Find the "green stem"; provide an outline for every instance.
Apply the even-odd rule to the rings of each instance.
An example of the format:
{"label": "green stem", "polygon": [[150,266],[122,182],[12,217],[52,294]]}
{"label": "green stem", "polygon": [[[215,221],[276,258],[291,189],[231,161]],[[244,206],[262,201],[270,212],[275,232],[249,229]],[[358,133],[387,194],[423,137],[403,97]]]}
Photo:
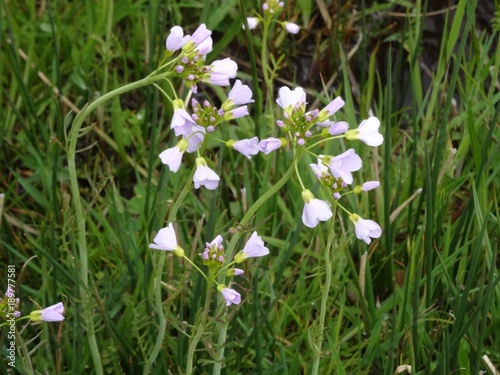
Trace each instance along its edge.
{"label": "green stem", "polygon": [[[163,302],[161,294],[161,280],[164,264],[164,260],[166,255],[164,251],[161,251],[159,257],[158,265],[156,269],[154,284],[155,308],[158,318],[158,332],[154,347],[144,369],[144,374],[148,374],[156,359],[160,351],[164,338],[166,326],[166,321],[163,309]],[[175,221],[176,215],[186,195],[191,189],[192,177],[194,173],[194,167],[191,173],[175,202],[169,214],[169,222]]]}
{"label": "green stem", "polygon": [[[240,224],[243,226],[247,225],[250,220],[259,208],[279,190],[289,179],[295,170],[294,163],[293,163],[279,181],[262,195],[249,209],[241,220]],[[217,327],[219,327],[218,334],[218,348],[216,352],[216,359],[213,370],[213,375],[219,375],[221,372],[224,355],[224,348],[227,336],[228,320],[221,320]],[[226,251],[226,255],[227,259],[231,259],[234,255],[234,250],[243,232],[237,232],[231,239]],[[221,308],[224,308],[223,302],[225,298],[219,293],[218,299],[218,303]],[[219,278],[219,284],[225,284],[226,273],[222,273]]]}
{"label": "green stem", "polygon": [[186,371],[186,375],[191,375],[193,372],[193,366],[194,354],[197,346],[204,332],[204,331],[208,317],[208,314],[210,310],[211,298],[213,291],[212,289],[214,280],[212,272],[211,271],[209,277],[207,280],[207,286],[204,306],[200,320],[196,329],[196,332],[190,344],[188,349]]}
{"label": "green stem", "polygon": [[[330,228],[328,234],[327,246],[324,253],[325,273],[325,281],[321,300],[319,324],[319,333],[316,341],[314,344],[315,346],[312,351],[313,355],[313,365],[311,375],[317,375],[319,370],[319,365],[321,357],[322,346],[324,335],[326,311],[327,311],[327,304],[331,285],[332,273],[332,263],[330,260],[330,253],[333,247],[332,245],[334,234],[334,220],[330,220]],[[335,212],[333,216],[335,218]]]}
{"label": "green stem", "polygon": [[88,259],[86,237],[86,216],[84,211],[79,189],[75,157],[77,143],[83,123],[93,110],[107,101],[119,95],[151,84],[162,79],[168,78],[170,73],[163,74],[145,78],[118,88],[106,94],[84,107],[75,118],[68,136],[68,168],[73,206],[75,210],[75,214],[77,237],[76,241],[79,255],[80,283],[80,298],[83,304],[83,314],[87,330],[87,337],[92,357],[94,370],[98,375],[103,374],[103,372],[99,349],[96,341],[90,304],[90,295],[88,292]]}

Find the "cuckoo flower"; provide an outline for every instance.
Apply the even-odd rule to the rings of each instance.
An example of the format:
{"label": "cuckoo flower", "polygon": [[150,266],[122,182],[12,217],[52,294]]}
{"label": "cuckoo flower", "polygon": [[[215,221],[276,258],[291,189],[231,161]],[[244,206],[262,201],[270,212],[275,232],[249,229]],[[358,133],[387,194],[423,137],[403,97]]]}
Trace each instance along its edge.
{"label": "cuckoo flower", "polygon": [[292,34],[296,34],[300,31],[300,27],[296,24],[291,22],[284,22],[283,25],[287,31],[288,32]]}
{"label": "cuckoo flower", "polygon": [[215,62],[208,66],[208,76],[203,78],[202,81],[210,83],[215,85],[222,86],[227,86],[230,84],[229,79],[236,77],[236,73],[238,68],[236,62],[227,57],[226,59],[213,61]]}
{"label": "cuckoo flower", "polygon": [[271,152],[287,145],[287,141],[283,138],[279,138],[269,137],[269,138],[261,140],[259,144],[260,151],[267,155]]}
{"label": "cuckoo flower", "polygon": [[259,257],[264,256],[269,254],[269,248],[265,247],[264,243],[261,238],[255,230],[252,235],[247,242],[244,247],[245,248],[235,255],[234,260],[236,263],[240,263],[251,257]]}
{"label": "cuckoo flower", "polygon": [[240,304],[241,300],[241,295],[233,289],[229,288],[222,284],[219,284],[217,288],[217,289],[222,295],[226,301],[226,306],[230,306],[233,304]]}
{"label": "cuckoo flower", "polygon": [[195,122],[186,110],[184,106],[184,102],[180,99],[175,99],[173,102],[174,111],[170,127],[174,130],[176,136],[187,134],[191,133],[192,126],[197,124]]}
{"label": "cuckoo flower", "polygon": [[362,240],[368,244],[372,243],[371,242],[371,238],[379,238],[382,233],[382,229],[377,223],[372,220],[368,220],[362,219],[359,215],[355,214],[350,214],[349,219],[354,223],[355,229],[355,233],[357,238]]}
{"label": "cuckoo flower", "polygon": [[207,165],[206,160],[202,157],[197,157],[196,160],[196,165],[197,167],[193,177],[194,186],[197,190],[200,186],[204,186],[210,190],[215,190],[218,186],[220,179],[218,175],[211,169]]}
{"label": "cuckoo flower", "polygon": [[64,320],[64,316],[62,315],[64,312],[64,307],[61,301],[56,304],[48,307],[42,310],[35,310],[31,312],[29,316],[30,320],[37,322],[38,321],[55,322]]}
{"label": "cuckoo flower", "polygon": [[[255,29],[260,21],[257,17],[247,17],[247,21],[249,29],[250,30],[251,30]],[[242,28],[245,29],[245,24],[244,25],[243,23]]]}
{"label": "cuckoo flower", "polygon": [[242,154],[249,159],[253,156],[260,152],[258,137],[254,137],[250,139],[245,139],[237,141],[231,140],[227,141],[226,144],[229,147],[234,149]]}
{"label": "cuckoo flower", "polygon": [[360,140],[366,144],[370,146],[380,146],[383,142],[383,136],[379,133],[380,121],[377,117],[372,116],[367,119],[362,121],[358,128],[354,130],[350,130],[345,133],[346,140]]}
{"label": "cuckoo flower", "polygon": [[176,146],[168,149],[162,152],[159,156],[163,164],[166,164],[173,173],[177,172],[180,166],[182,159],[183,154],[186,150],[188,146],[188,141],[181,139]]}
{"label": "cuckoo flower", "polygon": [[172,223],[169,223],[167,227],[163,228],[158,232],[153,241],[154,243],[149,245],[149,248],[157,250],[168,251],[173,251],[177,256],[182,257],[184,256],[184,250],[178,245],[175,231]]}
{"label": "cuckoo flower", "polygon": [[344,183],[348,184],[352,184],[353,178],[351,172],[356,171],[360,169],[362,165],[362,161],[360,157],[355,153],[354,149],[350,149],[345,152],[339,155],[334,157],[326,156],[322,158],[322,163],[328,166],[332,174],[336,178],[341,178]]}
{"label": "cuckoo flower", "polygon": [[170,33],[166,40],[166,49],[171,53],[172,53],[178,50],[184,46],[189,39],[191,37],[188,35],[184,36],[183,29],[179,26],[175,26],[171,28]]}
{"label": "cuckoo flower", "polygon": [[314,228],[321,221],[326,221],[330,219],[333,215],[333,214],[328,203],[320,199],[316,199],[310,190],[307,189],[302,192],[302,197],[305,203],[302,216],[302,220],[305,225],[310,228]]}

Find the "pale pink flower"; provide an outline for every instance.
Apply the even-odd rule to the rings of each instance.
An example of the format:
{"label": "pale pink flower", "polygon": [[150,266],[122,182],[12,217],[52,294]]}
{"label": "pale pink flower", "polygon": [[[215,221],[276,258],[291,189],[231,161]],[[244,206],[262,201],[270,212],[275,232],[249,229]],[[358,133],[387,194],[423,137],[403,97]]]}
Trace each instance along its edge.
{"label": "pale pink flower", "polygon": [[368,220],[362,219],[359,215],[355,214],[351,214],[349,217],[354,224],[355,228],[355,233],[357,238],[362,240],[368,244],[372,243],[371,242],[371,238],[379,238],[382,233],[382,229],[377,223],[372,220]]}
{"label": "pale pink flower", "polygon": [[259,145],[259,141],[257,137],[254,137],[250,139],[245,139],[237,141],[229,141],[226,143],[229,147],[233,148],[242,154],[249,159],[251,159],[251,156],[256,155],[260,150]]}
{"label": "pale pink flower", "polygon": [[195,122],[186,110],[184,106],[184,102],[180,99],[174,99],[173,104],[174,112],[170,126],[174,131],[176,136],[187,134],[191,133],[192,126],[197,124]]}
{"label": "pale pink flower", "polygon": [[300,31],[300,27],[296,24],[291,22],[284,22],[284,26],[287,31],[288,32],[292,34],[296,34]]}
{"label": "pale pink flower", "polygon": [[330,207],[327,202],[319,199],[316,199],[310,190],[307,189],[302,192],[302,196],[305,203],[302,216],[302,220],[305,225],[310,228],[314,228],[321,221],[326,221],[330,219],[333,215]]}
{"label": "pale pink flower", "polygon": [[321,156],[316,160],[318,160],[318,164],[311,163],[310,166],[314,173],[317,179],[328,176],[330,175],[328,171],[328,167],[323,164],[322,162],[322,158]]}
{"label": "pale pink flower", "polygon": [[33,321],[41,321],[52,322],[61,321],[65,319],[63,315],[64,311],[64,307],[61,301],[56,304],[48,307],[42,310],[35,310],[31,312],[29,318]]}
{"label": "pale pink flower", "polygon": [[380,183],[379,181],[368,181],[366,182],[365,182],[361,185],[359,185],[354,188],[354,192],[357,193],[366,192],[374,189],[378,187],[379,187]]}
{"label": "pale pink flower", "polygon": [[[260,21],[257,17],[247,17],[247,21],[249,29],[250,30],[251,30],[255,29]],[[242,27],[242,29],[245,29],[245,24],[243,24]]]}
{"label": "pale pink flower", "polygon": [[248,107],[249,106],[245,105],[233,109],[225,113],[223,117],[226,121],[246,116],[249,114]]}
{"label": "pale pink flower", "polygon": [[171,52],[174,52],[183,47],[185,43],[190,39],[189,35],[184,36],[183,29],[179,26],[175,26],[171,28],[170,33],[166,40],[166,49]]}
{"label": "pale pink flower", "polygon": [[264,256],[269,254],[269,248],[265,247],[264,243],[255,230],[252,235],[249,239],[245,245],[243,250],[241,250],[234,258],[235,263],[240,263],[249,258],[255,257],[259,257]]}
{"label": "pale pink flower", "polygon": [[343,182],[347,184],[351,184],[353,182],[353,178],[351,172],[356,171],[360,169],[362,165],[362,161],[360,157],[355,153],[354,149],[350,149],[345,152],[335,157],[325,156],[322,161],[323,163],[328,165],[332,174],[336,178],[341,178]]}
{"label": "pale pink flower", "polygon": [[240,304],[241,300],[241,296],[238,292],[231,288],[229,288],[222,284],[219,284],[217,288],[219,292],[221,292],[222,295],[226,301],[226,306],[229,306],[233,304]]}
{"label": "pale pink flower", "polygon": [[204,81],[215,85],[222,86],[227,86],[230,84],[229,81],[230,78],[235,78],[238,67],[236,63],[229,58],[214,61],[210,66],[210,75],[208,79],[204,79]]}
{"label": "pale pink flower", "polygon": [[177,172],[180,166],[182,159],[183,154],[186,150],[188,146],[188,142],[182,138],[175,147],[170,148],[163,151],[159,156],[163,164],[167,165],[172,172]]}
{"label": "pale pink flower", "polygon": [[346,132],[345,136],[347,140],[360,140],[366,144],[370,146],[380,146],[383,142],[383,136],[379,133],[380,121],[377,117],[372,116],[367,119],[362,121],[356,130],[351,130]]}
{"label": "pale pink flower", "polygon": [[157,250],[168,251],[173,251],[177,256],[182,257],[184,256],[184,250],[178,245],[175,231],[172,223],[169,223],[167,227],[160,229],[159,231],[153,240],[154,243],[150,244],[149,248]]}
{"label": "pale pink flower", "polygon": [[198,157],[196,160],[196,165],[197,167],[195,172],[193,178],[194,185],[197,190],[201,186],[203,186],[210,190],[215,190],[218,186],[220,179],[218,175],[211,169],[207,165],[206,160],[202,157]]}
{"label": "pale pink flower", "polygon": [[241,84],[241,80],[236,80],[233,86],[228,95],[228,100],[225,101],[222,106],[222,109],[226,110],[236,105],[241,105],[255,102],[252,98],[253,94],[249,86]]}
{"label": "pale pink flower", "polygon": [[278,138],[270,137],[269,138],[261,140],[259,144],[260,151],[267,155],[268,154],[273,151],[285,146],[287,142],[286,141],[285,139],[281,138],[282,139]]}
{"label": "pale pink flower", "polygon": [[279,89],[279,94],[276,102],[282,109],[290,111],[301,106],[305,104],[306,98],[306,94],[302,87],[298,87],[291,91],[288,87],[284,86]]}
{"label": "pale pink flower", "polygon": [[183,47],[183,50],[188,53],[196,49],[200,54],[205,55],[212,50],[212,46],[213,42],[210,36],[212,32],[207,29],[205,24],[201,24],[193,34],[188,41]]}
{"label": "pale pink flower", "polygon": [[193,125],[191,128],[190,132],[186,134],[183,134],[183,139],[187,141],[188,145],[186,150],[188,153],[192,153],[199,149],[204,139],[204,137],[206,130],[204,127],[197,125]]}
{"label": "pale pink flower", "polygon": [[228,277],[239,276],[244,274],[244,271],[242,269],[236,268],[232,268],[228,270],[226,274]]}

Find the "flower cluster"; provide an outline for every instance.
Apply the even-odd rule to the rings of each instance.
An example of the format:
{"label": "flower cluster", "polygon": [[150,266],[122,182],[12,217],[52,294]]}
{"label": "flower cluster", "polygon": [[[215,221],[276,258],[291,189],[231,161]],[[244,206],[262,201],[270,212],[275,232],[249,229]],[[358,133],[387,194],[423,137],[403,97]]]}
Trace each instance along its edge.
{"label": "flower cluster", "polygon": [[[0,298],[0,317],[5,321],[11,321],[14,319],[18,320],[29,319],[34,322],[42,321],[51,322],[61,321],[64,320],[64,307],[61,301],[57,304],[44,308],[46,309],[32,311],[29,315],[21,317],[21,312],[18,310],[20,301],[15,295],[13,288],[9,285],[4,295],[4,298]],[[1,322],[0,327],[3,325]]]}
{"label": "flower cluster", "polygon": [[217,60],[209,65],[205,65],[206,56],[212,49],[211,31],[207,29],[205,24],[201,24],[193,34],[184,36],[184,32],[180,26],[175,26],[171,28],[170,34],[166,40],[166,56],[169,57],[178,51],[181,51],[174,61],[176,74],[185,80],[193,92],[197,92],[197,83],[202,82],[209,83],[220,86],[229,86],[229,78],[235,78],[237,69],[237,64],[232,60],[228,58],[221,60]]}
{"label": "flower cluster", "polygon": [[[283,9],[284,5],[284,1],[272,0],[268,0],[263,3],[262,8],[264,16],[270,18],[279,13]],[[284,21],[278,21],[287,32],[292,34],[296,34],[300,31],[300,27],[296,24],[292,22]],[[257,17],[247,17],[247,23],[250,30],[257,28],[258,24],[263,20],[260,15]],[[245,25],[242,25],[243,29],[245,29]]]}
{"label": "flower cluster", "polygon": [[222,295],[226,301],[226,305],[239,304],[241,301],[241,295],[235,290],[217,282],[216,278],[221,272],[225,272],[228,277],[239,276],[245,272],[241,269],[232,267],[233,265],[241,263],[249,258],[265,256],[269,254],[269,250],[265,245],[260,236],[254,231],[241,251],[237,253],[232,261],[228,263],[226,259],[222,236],[218,235],[212,242],[206,244],[204,251],[199,254],[202,262],[208,269],[208,276],[195,265],[186,257],[185,252],[178,244],[177,238],[172,223],[169,223],[168,226],[160,230],[149,247],[158,250],[171,251],[176,255],[185,259],[190,263],[208,280],[210,280],[217,285],[217,289]]}
{"label": "flower cluster", "polygon": [[[266,147],[268,153],[288,143],[292,145],[296,155],[301,155],[300,148],[314,155],[310,149],[319,143],[344,137],[348,141],[359,140],[370,146],[380,146],[383,141],[383,137],[379,132],[380,120],[373,116],[361,122],[357,129],[350,131],[348,123],[343,121],[337,122],[331,121],[330,117],[343,107],[345,103],[340,97],[335,98],[327,106],[320,110],[306,111],[306,93],[301,87],[291,90],[287,87],[281,87],[276,102],[283,110],[283,118],[276,121],[276,125],[284,131],[286,138],[281,139],[271,138],[261,141]],[[350,220],[354,223],[356,236],[369,244],[372,238],[378,238],[381,234],[381,230],[377,223],[370,220],[363,220],[359,215],[351,213],[338,203],[345,189],[353,183],[353,172],[360,170],[362,166],[362,160],[356,152],[351,148],[337,156],[317,155],[318,164],[309,164],[317,179],[337,205],[349,213]],[[328,202],[316,198],[310,190],[305,188],[299,175],[299,180],[303,188],[302,196],[304,203],[302,219],[305,226],[313,228],[321,221],[327,221],[332,217],[333,213]],[[368,181],[356,187],[348,193],[359,193],[371,190],[379,186],[379,181]],[[323,127],[321,134],[314,134],[315,126]],[[323,137],[320,141],[316,141],[318,137]]]}

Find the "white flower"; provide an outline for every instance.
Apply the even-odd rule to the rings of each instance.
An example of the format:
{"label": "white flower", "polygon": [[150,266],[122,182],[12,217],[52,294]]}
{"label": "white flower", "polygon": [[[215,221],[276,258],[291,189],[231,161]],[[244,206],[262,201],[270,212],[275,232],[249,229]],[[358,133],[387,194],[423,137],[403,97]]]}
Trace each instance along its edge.
{"label": "white flower", "polygon": [[347,140],[360,140],[366,144],[375,147],[380,146],[383,142],[383,136],[379,133],[380,121],[377,117],[372,116],[367,119],[362,121],[357,130],[351,130],[346,132],[345,136]]}
{"label": "white flower", "polygon": [[230,147],[233,148],[242,154],[249,159],[251,159],[251,156],[255,155],[260,152],[259,141],[257,137],[252,137],[254,138],[235,141],[231,140],[225,143]]}
{"label": "white flower", "polygon": [[246,260],[247,258],[264,256],[269,254],[269,248],[265,247],[264,243],[261,238],[255,230],[252,235],[249,239],[245,245],[243,250],[241,250],[234,258],[235,263],[240,263]]}
{"label": "white flower", "polygon": [[196,124],[192,118],[186,110],[184,106],[184,102],[180,99],[175,99],[172,104],[173,104],[174,111],[172,119],[170,126],[174,131],[176,136],[183,135],[191,133],[192,126]]}
{"label": "white flower", "polygon": [[286,146],[287,142],[284,138],[279,138],[269,137],[269,138],[261,140],[259,144],[260,151],[267,155],[271,152],[280,148]]}
{"label": "white flower", "polygon": [[296,24],[291,22],[284,22],[284,26],[287,31],[288,32],[292,34],[296,34],[300,31],[300,27]]}
{"label": "white flower", "polygon": [[65,319],[63,315],[64,311],[64,307],[61,301],[56,304],[48,307],[42,310],[35,310],[30,313],[30,320],[35,321],[43,321],[50,322],[61,321]]}
{"label": "white flower", "polygon": [[184,256],[184,250],[178,245],[175,231],[172,223],[169,223],[167,227],[160,229],[160,230],[155,237],[152,244],[149,245],[149,248],[157,250],[168,251],[173,251],[177,256],[182,257]]}
{"label": "white flower", "polygon": [[314,172],[317,179],[319,179],[323,177],[328,176],[330,175],[328,171],[328,167],[327,167],[322,163],[322,159],[320,155],[317,160],[318,160],[318,164],[311,163],[310,166],[313,171]]}
{"label": "white flower", "polygon": [[306,94],[302,87],[298,87],[292,91],[288,87],[284,86],[279,89],[279,94],[276,102],[282,109],[291,111],[292,109],[297,108],[305,104],[306,98]]}
{"label": "white flower", "polygon": [[188,53],[196,49],[200,55],[205,55],[211,51],[213,43],[210,36],[212,32],[206,28],[206,24],[201,24],[186,43],[184,44],[183,48],[184,52]]}
{"label": "white flower", "polygon": [[[252,30],[256,28],[257,27],[260,20],[256,17],[247,17],[247,21],[249,29],[250,30]],[[245,29],[245,24],[243,24],[242,27],[242,29]]]}
{"label": "white flower", "polygon": [[197,168],[194,174],[193,179],[194,185],[197,190],[201,186],[203,186],[210,190],[215,190],[218,186],[220,179],[218,175],[214,171],[208,167],[206,162],[203,157],[198,157],[196,160],[196,164]]}
{"label": "white flower", "polygon": [[238,67],[236,63],[229,58],[214,61],[209,67],[210,69],[210,74],[208,79],[203,79],[203,81],[211,83],[215,85],[222,86],[227,86],[230,84],[229,81],[230,78],[235,78]]}
{"label": "white flower", "polygon": [[241,301],[241,295],[233,289],[229,288],[222,284],[221,284],[217,286],[218,292],[219,290],[226,301],[226,306],[229,306],[233,304],[239,304]]}
{"label": "white flower", "polygon": [[203,141],[206,130],[204,127],[197,125],[193,125],[189,133],[183,134],[183,139],[187,141],[188,145],[186,150],[189,154],[194,152],[200,148]]}
{"label": "white flower", "polygon": [[182,138],[176,146],[168,149],[162,152],[159,156],[163,164],[166,164],[173,173],[177,172],[180,166],[182,159],[183,154],[186,150],[188,146],[188,142]]}
{"label": "white flower", "polygon": [[189,39],[189,35],[184,36],[183,29],[179,26],[175,26],[171,28],[170,33],[166,40],[166,49],[171,52],[174,52],[183,47]]}
{"label": "white flower", "polygon": [[307,189],[302,192],[302,196],[305,203],[302,216],[302,220],[305,225],[310,228],[314,228],[320,221],[326,221],[330,219],[333,215],[333,214],[328,203],[320,199],[316,199],[310,190]]}
{"label": "white flower", "polygon": [[372,190],[378,187],[379,187],[380,183],[379,181],[368,181],[366,182],[365,182],[361,185],[359,185],[354,188],[354,193],[358,193],[365,192]]}
{"label": "white flower", "polygon": [[353,178],[351,172],[356,171],[360,169],[362,165],[362,161],[360,157],[355,153],[354,149],[350,149],[345,152],[335,157],[325,156],[322,161],[324,164],[328,165],[332,174],[336,178],[341,178],[343,182],[347,184],[351,184],[353,182]]}
{"label": "white flower", "polygon": [[231,90],[228,95],[228,99],[223,103],[221,108],[226,111],[236,105],[242,105],[255,102],[252,98],[253,94],[249,86],[241,84],[241,80],[236,80]]}
{"label": "white flower", "polygon": [[355,214],[351,214],[349,217],[354,224],[355,228],[355,233],[357,238],[362,240],[368,244],[372,243],[371,242],[371,238],[379,238],[382,233],[382,229],[377,223],[372,220],[368,220],[362,219],[359,215]]}

